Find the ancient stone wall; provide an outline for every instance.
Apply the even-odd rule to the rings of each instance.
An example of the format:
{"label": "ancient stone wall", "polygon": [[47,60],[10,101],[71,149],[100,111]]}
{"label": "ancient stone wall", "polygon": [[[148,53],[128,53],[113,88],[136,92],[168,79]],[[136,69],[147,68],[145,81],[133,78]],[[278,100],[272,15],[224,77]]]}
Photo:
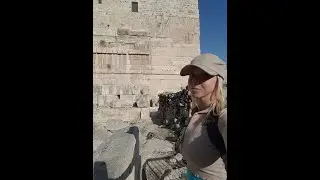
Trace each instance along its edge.
{"label": "ancient stone wall", "polygon": [[[180,69],[191,61],[194,57],[200,53],[200,49],[199,36],[200,36],[198,2],[197,0],[99,0],[93,0],[93,67],[94,99],[93,104],[98,109],[95,117],[99,119],[110,118],[117,118],[121,117],[125,120],[130,121],[140,119],[148,118],[148,106],[139,107],[133,107],[135,102],[143,95],[145,100],[156,99],[159,93],[167,91],[177,91],[186,86],[187,78],[179,75]],[[138,12],[132,12],[132,2],[138,2]]]}

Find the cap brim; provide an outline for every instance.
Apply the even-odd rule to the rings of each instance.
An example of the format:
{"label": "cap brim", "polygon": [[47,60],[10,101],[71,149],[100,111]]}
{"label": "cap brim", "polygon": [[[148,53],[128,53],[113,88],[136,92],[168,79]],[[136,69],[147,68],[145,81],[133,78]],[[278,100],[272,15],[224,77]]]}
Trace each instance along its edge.
{"label": "cap brim", "polygon": [[211,75],[218,75],[218,74],[209,68],[205,67],[207,66],[197,65],[190,65],[190,64],[185,66],[181,69],[180,74],[181,76],[185,76],[190,74],[192,71],[194,67],[200,68],[202,70]]}

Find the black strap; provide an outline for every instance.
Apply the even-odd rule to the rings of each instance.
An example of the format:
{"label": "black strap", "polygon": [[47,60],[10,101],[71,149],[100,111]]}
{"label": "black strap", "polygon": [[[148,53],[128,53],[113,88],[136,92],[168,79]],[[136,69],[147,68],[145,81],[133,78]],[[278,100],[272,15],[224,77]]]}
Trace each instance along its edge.
{"label": "black strap", "polygon": [[207,128],[208,135],[213,145],[215,145],[219,151],[221,157],[225,155],[226,154],[226,150],[223,138],[219,130],[218,125],[218,117],[214,117],[212,116],[209,118],[214,118],[214,119],[210,121],[210,122],[206,124]]}

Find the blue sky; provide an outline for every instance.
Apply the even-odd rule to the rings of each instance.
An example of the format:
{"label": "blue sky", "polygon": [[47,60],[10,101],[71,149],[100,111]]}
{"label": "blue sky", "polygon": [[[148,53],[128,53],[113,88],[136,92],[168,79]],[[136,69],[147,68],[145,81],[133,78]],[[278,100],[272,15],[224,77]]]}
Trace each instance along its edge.
{"label": "blue sky", "polygon": [[227,0],[199,0],[200,25],[200,45],[201,53],[211,53],[219,56],[222,60],[226,61],[227,57]]}

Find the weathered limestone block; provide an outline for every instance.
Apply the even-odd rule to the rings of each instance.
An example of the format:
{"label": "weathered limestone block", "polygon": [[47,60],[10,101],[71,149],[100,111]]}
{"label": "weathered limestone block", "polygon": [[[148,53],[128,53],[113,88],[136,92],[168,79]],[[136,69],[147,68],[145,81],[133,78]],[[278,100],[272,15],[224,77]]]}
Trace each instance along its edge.
{"label": "weathered limestone block", "polygon": [[[133,179],[133,175],[129,176],[135,172],[133,167],[135,164],[134,159],[134,155],[136,142],[135,135],[129,133],[125,131],[120,130],[115,132],[109,137],[105,143],[101,144],[94,156],[94,169],[95,169],[94,173],[95,179],[100,179],[101,174],[104,174],[100,172],[106,171],[107,177],[109,179],[116,179],[121,177],[124,179]],[[105,168],[97,165],[105,163]]]}
{"label": "weathered limestone block", "polygon": [[102,94],[104,95],[108,95],[113,93],[110,93],[110,86],[108,85],[103,85],[102,88]]}
{"label": "weathered limestone block", "polygon": [[123,85],[123,94],[126,95],[132,95],[131,87],[129,85],[125,85],[124,87]]}
{"label": "weathered limestone block", "polygon": [[150,34],[146,31],[140,30],[131,30],[130,32],[129,30],[129,35],[134,36],[147,36]]}
{"label": "weathered limestone block", "polygon": [[105,97],[102,95],[98,95],[97,100],[99,106],[104,106],[105,104]]}
{"label": "weathered limestone block", "polygon": [[130,102],[133,104],[134,103],[136,99],[136,95],[126,94],[123,95],[122,96],[121,94],[120,99],[125,101]]}
{"label": "weathered limestone block", "polygon": [[108,87],[109,93],[107,94],[116,95],[117,95],[117,86],[111,85],[109,86]]}
{"label": "weathered limestone block", "polygon": [[94,85],[93,88],[93,94],[101,95],[102,93],[102,86],[96,85]]}
{"label": "weathered limestone block", "polygon": [[141,108],[141,117],[139,117],[143,120],[147,120],[150,119],[150,112],[149,108]]}
{"label": "weathered limestone block", "polygon": [[124,117],[123,121],[127,121],[134,122],[139,121],[141,116],[141,109],[139,108],[132,108],[130,111],[126,112],[126,113]]}
{"label": "weathered limestone block", "polygon": [[96,119],[96,121],[100,121],[105,122],[108,120],[112,119],[121,120],[127,122],[134,122],[140,120],[140,118],[141,108],[131,107],[133,108],[115,108],[101,107],[99,112],[98,112],[100,115],[99,119]]}
{"label": "weathered limestone block", "polygon": [[121,86],[117,86],[116,89],[116,93],[117,95],[121,95],[124,94],[123,88]]}
{"label": "weathered limestone block", "polygon": [[157,107],[159,104],[159,97],[157,96],[152,96],[150,100],[150,106],[153,107]]}
{"label": "weathered limestone block", "polygon": [[150,93],[150,89],[149,86],[142,86],[140,90],[140,94],[141,94],[145,95]]}
{"label": "weathered limestone block", "polygon": [[93,95],[93,105],[97,105],[98,103],[98,96],[94,94]]}
{"label": "weathered limestone block", "polygon": [[102,124],[105,129],[113,131],[118,130],[125,128],[129,126],[129,123],[127,122],[125,122],[119,119],[111,119],[109,120],[108,120],[104,123]]}
{"label": "weathered limestone block", "polygon": [[136,105],[137,103],[137,107],[142,108],[148,107],[150,106],[150,102],[149,97],[150,96],[142,94],[137,100]]}
{"label": "weathered limestone block", "polygon": [[112,134],[109,130],[108,132],[107,129],[103,128],[104,127],[99,124],[95,123],[93,123],[94,127],[93,125],[93,154],[95,154],[97,149],[98,149],[98,147]]}
{"label": "weathered limestone block", "polygon": [[145,144],[144,143],[144,148],[141,148],[140,155],[141,153],[142,160],[142,164],[144,164],[146,160],[146,159],[151,158],[163,157],[167,154],[169,154],[173,152],[174,150],[174,146],[171,142],[164,140],[162,140],[157,138],[154,138],[147,140]]}
{"label": "weathered limestone block", "polygon": [[104,98],[104,106],[109,107],[113,106],[112,105],[112,101],[113,102],[117,100],[119,100],[118,96],[116,95],[105,95]]}
{"label": "weathered limestone block", "polygon": [[129,35],[130,30],[128,29],[124,29],[118,28],[117,30],[117,34],[120,35]]}
{"label": "weathered limestone block", "polygon": [[120,108],[133,107],[133,103],[135,102],[131,101],[128,101],[120,99],[115,99],[117,100],[113,100],[110,104],[110,107],[115,108]]}
{"label": "weathered limestone block", "polygon": [[130,89],[131,93],[132,94],[140,94],[140,89],[138,85],[134,85],[129,87],[131,90]]}

